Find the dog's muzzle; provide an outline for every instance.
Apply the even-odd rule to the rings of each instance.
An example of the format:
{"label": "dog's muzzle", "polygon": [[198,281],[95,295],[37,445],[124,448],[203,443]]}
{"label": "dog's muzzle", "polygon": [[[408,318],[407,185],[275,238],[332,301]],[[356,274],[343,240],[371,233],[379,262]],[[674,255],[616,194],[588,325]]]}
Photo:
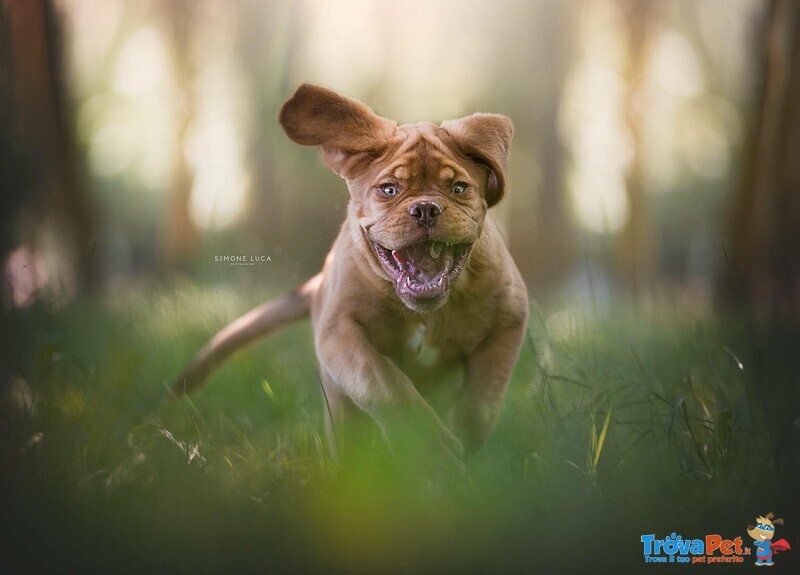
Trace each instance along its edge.
{"label": "dog's muzzle", "polygon": [[392,250],[372,241],[373,248],[384,270],[395,283],[396,292],[409,307],[416,309],[420,307],[437,307],[425,304],[434,304],[445,299],[448,294],[450,287],[462,271],[473,244],[454,244],[443,242],[426,240]]}

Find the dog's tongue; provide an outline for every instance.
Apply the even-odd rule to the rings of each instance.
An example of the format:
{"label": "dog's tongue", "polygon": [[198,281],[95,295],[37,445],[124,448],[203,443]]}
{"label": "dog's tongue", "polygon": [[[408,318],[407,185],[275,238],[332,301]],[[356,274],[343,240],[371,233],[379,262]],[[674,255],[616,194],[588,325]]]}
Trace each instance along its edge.
{"label": "dog's tongue", "polygon": [[392,252],[393,257],[411,276],[423,281],[430,282],[436,279],[443,273],[447,272],[453,261],[453,251],[452,246],[446,246],[441,242],[433,242],[427,241],[412,245],[400,250],[396,250]]}

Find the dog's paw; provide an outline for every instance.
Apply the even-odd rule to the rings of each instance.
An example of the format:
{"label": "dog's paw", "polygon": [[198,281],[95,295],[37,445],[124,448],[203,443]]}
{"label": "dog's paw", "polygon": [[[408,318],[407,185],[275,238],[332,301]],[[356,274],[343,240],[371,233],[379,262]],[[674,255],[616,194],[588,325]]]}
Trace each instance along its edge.
{"label": "dog's paw", "polygon": [[383,429],[395,458],[408,463],[410,467],[431,470],[442,467],[462,474],[464,470],[464,448],[461,442],[439,418],[432,409],[426,408],[416,412],[397,415],[383,425]]}
{"label": "dog's paw", "polygon": [[459,461],[463,461],[465,453],[465,449],[462,443],[450,429],[441,422],[439,422],[439,433],[444,447],[447,453],[457,457]]}

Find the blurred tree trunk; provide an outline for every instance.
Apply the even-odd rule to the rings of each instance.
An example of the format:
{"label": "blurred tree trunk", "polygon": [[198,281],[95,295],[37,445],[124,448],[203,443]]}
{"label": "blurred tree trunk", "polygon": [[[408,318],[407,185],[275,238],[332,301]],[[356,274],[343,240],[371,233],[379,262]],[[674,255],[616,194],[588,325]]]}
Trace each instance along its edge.
{"label": "blurred tree trunk", "polygon": [[[22,159],[18,142],[20,123],[17,117],[14,89],[12,78],[11,48],[9,38],[10,23],[8,10],[5,4],[0,1],[0,191],[0,263],[5,262],[6,257],[14,248],[18,241],[14,228],[25,201],[30,196],[23,191],[31,185],[31,173]],[[0,287],[0,295],[6,296],[5,292],[8,287],[7,282],[1,282]],[[2,302],[8,301],[4,296]]]}
{"label": "blurred tree trunk", "polygon": [[764,75],[758,106],[757,118],[745,151],[744,165],[739,188],[734,200],[729,229],[729,247],[727,276],[723,284],[723,296],[731,303],[748,306],[760,316],[776,316],[780,319],[800,321],[800,170],[800,34],[800,4],[793,0],[773,0],[769,6],[765,20],[763,69]]}
{"label": "blurred tree trunk", "polygon": [[194,106],[192,95],[192,65],[190,56],[191,42],[191,24],[193,8],[193,2],[186,0],[170,0],[166,5],[167,32],[175,67],[176,83],[180,92],[177,127],[178,132],[173,185],[166,209],[166,220],[164,226],[162,264],[166,271],[178,269],[186,270],[194,261],[199,243],[199,232],[191,217],[190,208],[191,195],[193,184],[193,173],[186,158],[185,147],[188,129],[193,118]]}
{"label": "blurred tree trunk", "polygon": [[11,81],[15,88],[16,106],[22,141],[21,145],[37,164],[35,223],[46,225],[54,231],[75,281],[75,289],[90,289],[96,286],[99,278],[97,262],[94,257],[95,227],[91,203],[84,193],[67,102],[64,94],[61,64],[60,27],[53,6],[46,0],[18,0],[5,2],[7,20],[3,22],[8,39],[11,65]]}
{"label": "blurred tree trunk", "polygon": [[[11,383],[12,375],[21,371],[24,338],[20,338],[20,314],[13,309],[13,288],[5,276],[6,259],[19,242],[15,228],[22,212],[30,202],[30,193],[35,176],[19,142],[21,123],[18,117],[15,100],[10,38],[10,11],[4,2],[0,2],[0,271],[4,280],[0,283],[0,395],[7,397],[7,388]],[[4,439],[12,436],[14,430],[13,419],[5,412],[7,401],[1,401],[0,406],[0,437]],[[0,442],[0,465],[5,471],[19,450],[6,450],[4,443]]]}
{"label": "blurred tree trunk", "polygon": [[[525,173],[526,166],[513,166],[517,179],[512,181],[512,188],[507,197],[508,209],[509,246],[517,264],[532,293],[541,296],[559,288],[572,269],[575,262],[576,235],[568,207],[564,181],[565,150],[559,127],[559,110],[567,77],[571,43],[570,28],[570,16],[573,12],[568,5],[554,4],[544,7],[537,4],[527,4],[519,20],[519,35],[530,35],[529,22],[540,20],[541,35],[537,35],[531,50],[541,51],[545,46],[550,50],[546,67],[533,69],[528,74],[510,70],[507,77],[519,76],[519,80],[531,82],[520,86],[513,92],[532,94],[538,105],[534,107],[530,102],[516,98],[508,102],[507,106],[517,126],[514,146],[526,150],[535,150],[541,166],[541,175]],[[527,186],[538,179],[539,183],[536,197]],[[511,58],[511,66],[518,67],[519,63]]]}
{"label": "blurred tree trunk", "polygon": [[[253,95],[252,109],[257,111],[246,135],[249,139],[248,160],[253,179],[250,202],[251,214],[247,220],[248,243],[280,251],[290,225],[290,207],[288,194],[296,193],[296,190],[286,190],[279,186],[275,171],[276,159],[280,157],[280,151],[275,142],[284,136],[276,118],[282,101],[290,96],[296,86],[290,86],[290,66],[299,45],[297,25],[300,9],[299,3],[273,2],[268,5],[258,2],[245,3],[244,17],[240,21],[241,29],[236,47],[249,74],[244,80],[250,83],[248,93]],[[283,22],[283,26],[276,28],[275,22]]]}
{"label": "blurred tree trunk", "polygon": [[625,180],[629,209],[629,217],[621,232],[617,247],[617,261],[623,289],[637,298],[647,296],[652,289],[656,267],[656,250],[644,176],[643,159],[645,155],[642,138],[643,120],[642,90],[649,52],[649,40],[652,33],[653,14],[650,0],[627,0],[622,3],[628,48],[627,92],[624,107],[626,124],[630,134],[632,146],[632,158]]}

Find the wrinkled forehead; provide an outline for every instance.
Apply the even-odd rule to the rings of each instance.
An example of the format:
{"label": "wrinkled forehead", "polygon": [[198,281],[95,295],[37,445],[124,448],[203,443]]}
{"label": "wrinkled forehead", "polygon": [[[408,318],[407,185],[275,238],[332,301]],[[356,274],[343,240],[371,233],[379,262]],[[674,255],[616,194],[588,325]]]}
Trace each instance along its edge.
{"label": "wrinkled forehead", "polygon": [[396,146],[389,153],[387,166],[379,174],[378,178],[392,178],[402,183],[409,181],[439,181],[446,183],[458,179],[468,179],[469,175],[464,164],[465,159],[454,147],[451,138],[442,128],[432,123],[422,122],[421,123],[401,125],[397,128],[395,142]]}

